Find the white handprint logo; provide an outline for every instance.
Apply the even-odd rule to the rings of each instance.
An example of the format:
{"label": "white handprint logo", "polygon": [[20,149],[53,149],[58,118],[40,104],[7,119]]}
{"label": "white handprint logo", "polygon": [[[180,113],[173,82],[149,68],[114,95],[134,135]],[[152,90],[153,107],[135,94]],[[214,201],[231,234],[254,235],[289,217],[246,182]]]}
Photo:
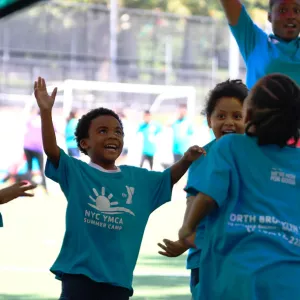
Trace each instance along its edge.
{"label": "white handprint logo", "polygon": [[134,216],[135,216],[133,212],[127,208],[114,206],[120,204],[117,202],[110,202],[113,196],[113,194],[109,194],[106,198],[105,193],[105,187],[102,187],[101,191],[101,195],[99,195],[98,191],[94,188],[93,187],[93,191],[96,197],[96,199],[95,200],[92,196],[88,196],[92,201],[96,203],[96,205],[88,203],[90,206],[103,213],[110,214],[117,214],[128,213]]}

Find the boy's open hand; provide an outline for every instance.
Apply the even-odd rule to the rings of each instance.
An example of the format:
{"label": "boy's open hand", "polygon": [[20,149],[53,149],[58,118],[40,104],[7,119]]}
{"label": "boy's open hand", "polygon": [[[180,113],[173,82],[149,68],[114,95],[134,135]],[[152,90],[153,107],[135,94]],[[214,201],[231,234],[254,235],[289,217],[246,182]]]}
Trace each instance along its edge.
{"label": "boy's open hand", "polygon": [[198,146],[195,145],[195,146],[190,147],[185,153],[183,157],[184,160],[187,161],[192,162],[196,160],[202,155],[206,155],[206,151],[202,148]]}
{"label": "boy's open hand", "polygon": [[37,187],[35,186],[37,185],[29,183],[25,181],[21,181],[23,182],[16,183],[8,187],[1,190],[0,191],[0,204],[4,204],[11,201],[12,200],[21,196],[28,197],[33,197],[34,195],[30,193],[26,192],[33,189]]}
{"label": "boy's open hand", "polygon": [[48,94],[45,81],[43,78],[39,77],[37,81],[34,84],[34,92],[37,103],[41,111],[50,110],[51,110],[54,104],[57,92],[57,88],[56,88],[53,90],[51,95]]}

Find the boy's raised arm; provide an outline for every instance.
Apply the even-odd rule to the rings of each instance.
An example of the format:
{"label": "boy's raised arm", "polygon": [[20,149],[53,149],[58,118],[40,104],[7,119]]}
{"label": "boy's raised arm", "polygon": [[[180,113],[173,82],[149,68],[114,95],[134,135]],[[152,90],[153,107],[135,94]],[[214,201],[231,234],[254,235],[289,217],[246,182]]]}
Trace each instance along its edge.
{"label": "boy's raised arm", "polygon": [[51,162],[57,167],[59,163],[60,154],[60,150],[57,144],[52,118],[52,110],[57,92],[57,88],[54,89],[51,95],[48,94],[45,81],[43,78],[39,77],[37,81],[35,82],[34,87],[35,98],[40,109],[41,120],[42,130],[42,135],[44,151]]}
{"label": "boy's raised arm", "polygon": [[242,7],[240,0],[220,0],[221,4],[222,5],[226,15],[228,22],[230,25],[235,26],[238,22]]}

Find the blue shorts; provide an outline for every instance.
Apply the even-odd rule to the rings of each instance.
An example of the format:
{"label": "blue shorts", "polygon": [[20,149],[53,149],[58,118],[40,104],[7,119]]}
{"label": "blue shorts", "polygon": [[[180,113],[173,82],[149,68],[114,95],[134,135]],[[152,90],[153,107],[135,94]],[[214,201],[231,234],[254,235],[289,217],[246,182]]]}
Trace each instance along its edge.
{"label": "blue shorts", "polygon": [[128,300],[132,295],[132,291],[128,289],[123,287],[115,286],[105,283],[98,283],[83,275],[63,274],[62,279],[62,292],[59,300]]}

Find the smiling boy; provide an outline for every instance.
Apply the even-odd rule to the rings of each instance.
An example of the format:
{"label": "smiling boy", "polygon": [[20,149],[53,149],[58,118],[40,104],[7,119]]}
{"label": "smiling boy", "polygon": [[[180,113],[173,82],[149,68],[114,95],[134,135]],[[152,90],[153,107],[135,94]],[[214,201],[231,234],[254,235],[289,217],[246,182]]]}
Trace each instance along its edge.
{"label": "smiling boy", "polygon": [[253,22],[240,0],[220,0],[223,7],[230,26],[231,31],[236,40],[247,67],[247,76],[246,83],[249,89],[261,78],[267,74],[278,73],[284,74],[290,77],[300,85],[300,41],[299,37],[300,27],[300,0],[269,0],[268,20],[272,23],[273,34],[268,35]]}
{"label": "smiling boy", "polygon": [[197,159],[204,151],[196,146],[190,148],[185,154],[182,160],[163,172],[155,172],[130,166],[116,166],[115,162],[122,152],[123,146],[123,125],[118,115],[109,109],[99,108],[90,111],[79,120],[75,135],[79,149],[92,160],[89,164],[69,156],[57,146],[52,119],[52,108],[54,104],[57,88],[48,96],[44,79],[39,78],[35,85],[35,95],[41,114],[43,143],[45,152],[48,158],[46,168],[46,176],[59,183],[62,190],[66,197],[68,202],[66,214],[66,230],[61,251],[51,270],[62,283],[62,291],[60,300],[128,300],[133,294],[132,284],[133,274],[146,224],[151,213],[165,203],[171,200],[172,187],[185,173],[193,161]]}

